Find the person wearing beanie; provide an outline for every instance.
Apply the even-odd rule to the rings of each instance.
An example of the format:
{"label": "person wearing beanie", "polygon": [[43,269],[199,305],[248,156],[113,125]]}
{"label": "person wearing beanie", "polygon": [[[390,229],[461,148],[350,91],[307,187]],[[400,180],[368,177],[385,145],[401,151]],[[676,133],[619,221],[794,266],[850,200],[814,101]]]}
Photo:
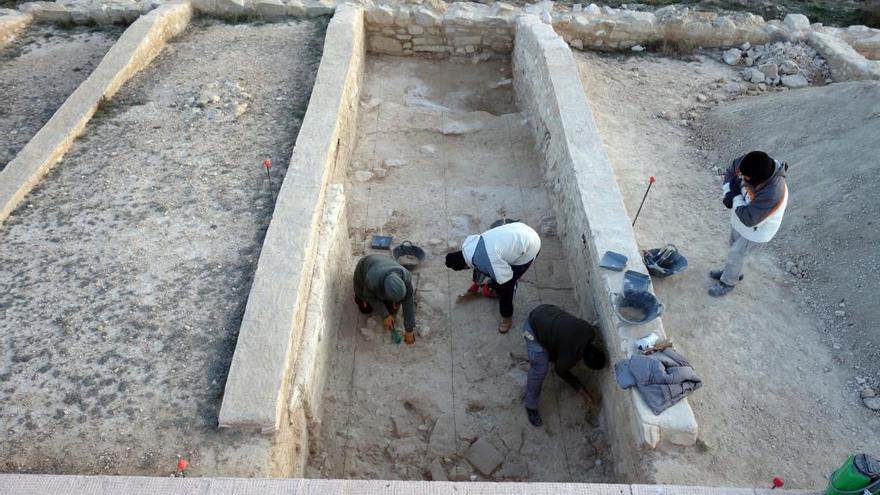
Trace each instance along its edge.
{"label": "person wearing beanie", "polygon": [[497,330],[502,334],[507,333],[512,326],[513,300],[518,281],[526,272],[539,253],[541,245],[540,237],[532,228],[521,222],[515,221],[493,228],[479,235],[473,235],[466,237],[462,244],[462,250],[447,254],[445,263],[448,268],[458,271],[472,268],[479,273],[480,278],[487,277],[490,281],[488,285],[498,296],[501,321]]}
{"label": "person wearing beanie", "polygon": [[752,151],[734,160],[725,172],[722,190],[724,194],[722,201],[725,207],[731,210],[731,230],[727,260],[723,269],[710,271],[710,277],[718,282],[708,290],[710,296],[719,297],[731,292],[738,281],[743,279],[742,270],[747,253],[759,245],[770,241],[778,231],[788,202],[788,190],[785,177],[789,165],[778,161],[761,151]]}
{"label": "person wearing beanie", "polygon": [[541,426],[542,420],[539,411],[539,405],[543,382],[549,370],[549,363],[554,363],[555,372],[589,403],[593,402],[582,382],[570,370],[581,360],[590,370],[602,370],[606,365],[606,354],[602,349],[593,343],[597,333],[597,328],[589,323],[568,313],[555,305],[543,304],[533,309],[523,324],[523,335],[530,364],[526,385],[525,404],[528,421],[535,426]]}
{"label": "person wearing beanie", "polygon": [[404,339],[407,344],[415,343],[414,329],[416,324],[415,317],[414,292],[411,273],[390,256],[385,255],[371,254],[360,259],[356,266],[353,279],[355,301],[362,314],[370,314],[377,308],[380,313],[384,326],[388,331],[393,328],[395,314],[400,306],[403,306],[405,334]]}

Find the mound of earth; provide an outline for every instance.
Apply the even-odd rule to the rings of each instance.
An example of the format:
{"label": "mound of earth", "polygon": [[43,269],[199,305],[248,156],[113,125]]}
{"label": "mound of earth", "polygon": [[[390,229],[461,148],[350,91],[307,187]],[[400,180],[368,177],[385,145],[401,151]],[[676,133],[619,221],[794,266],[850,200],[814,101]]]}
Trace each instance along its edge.
{"label": "mound of earth", "polygon": [[774,94],[718,107],[707,114],[702,133],[719,155],[719,162],[753,149],[761,149],[790,164],[788,179],[791,197],[783,227],[771,246],[778,252],[796,288],[800,290],[825,324],[828,341],[836,353],[846,355],[839,363],[850,367],[860,384],[866,378],[876,386],[880,380],[880,306],[876,304],[879,281],[876,273],[880,260],[880,203],[877,199],[880,181],[880,82],[851,82]]}

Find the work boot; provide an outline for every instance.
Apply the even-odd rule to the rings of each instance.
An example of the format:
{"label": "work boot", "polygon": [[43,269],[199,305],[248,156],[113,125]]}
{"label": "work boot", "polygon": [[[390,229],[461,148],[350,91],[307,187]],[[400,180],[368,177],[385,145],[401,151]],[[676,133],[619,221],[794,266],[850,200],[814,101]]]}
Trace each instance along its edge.
{"label": "work boot", "polygon": [[708,294],[713,297],[720,297],[725,295],[734,289],[734,286],[726,284],[720,281],[715,285],[708,290]]}
{"label": "work boot", "polygon": [[503,334],[505,334],[511,329],[512,325],[512,317],[502,317],[501,323],[499,324],[498,331]]}
{"label": "work boot", "polygon": [[542,419],[538,410],[536,409],[532,409],[526,408],[527,416],[529,421],[533,426],[538,427],[542,426]]}
{"label": "work boot", "polygon": [[[710,278],[717,280],[720,280],[723,274],[723,270],[713,270],[709,272]],[[742,281],[744,276],[742,273],[737,280]]]}

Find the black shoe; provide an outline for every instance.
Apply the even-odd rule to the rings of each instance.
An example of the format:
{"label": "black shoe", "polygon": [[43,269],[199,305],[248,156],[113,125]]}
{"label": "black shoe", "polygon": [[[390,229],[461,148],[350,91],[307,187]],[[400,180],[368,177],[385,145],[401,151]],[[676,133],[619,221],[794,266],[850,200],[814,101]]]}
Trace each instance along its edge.
{"label": "black shoe", "polygon": [[725,295],[734,289],[734,286],[725,284],[720,281],[708,290],[708,294],[713,297],[720,297]]}
{"label": "black shoe", "polygon": [[539,411],[536,409],[532,409],[526,408],[527,416],[530,423],[534,426],[538,427],[542,426],[542,420]]}
{"label": "black shoe", "polygon": [[[710,279],[711,278],[716,280],[720,280],[723,274],[723,270],[713,270],[709,272]],[[739,281],[743,280],[744,276],[742,273],[739,277]]]}

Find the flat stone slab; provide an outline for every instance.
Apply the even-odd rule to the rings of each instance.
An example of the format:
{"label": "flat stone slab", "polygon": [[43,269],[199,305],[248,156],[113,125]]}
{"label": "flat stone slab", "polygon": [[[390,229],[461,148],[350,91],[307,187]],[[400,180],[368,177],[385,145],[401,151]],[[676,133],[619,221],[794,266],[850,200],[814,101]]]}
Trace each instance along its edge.
{"label": "flat stone slab", "polygon": [[504,462],[504,456],[489,441],[484,438],[480,438],[473,444],[470,447],[465,454],[466,459],[484,476],[489,476]]}

